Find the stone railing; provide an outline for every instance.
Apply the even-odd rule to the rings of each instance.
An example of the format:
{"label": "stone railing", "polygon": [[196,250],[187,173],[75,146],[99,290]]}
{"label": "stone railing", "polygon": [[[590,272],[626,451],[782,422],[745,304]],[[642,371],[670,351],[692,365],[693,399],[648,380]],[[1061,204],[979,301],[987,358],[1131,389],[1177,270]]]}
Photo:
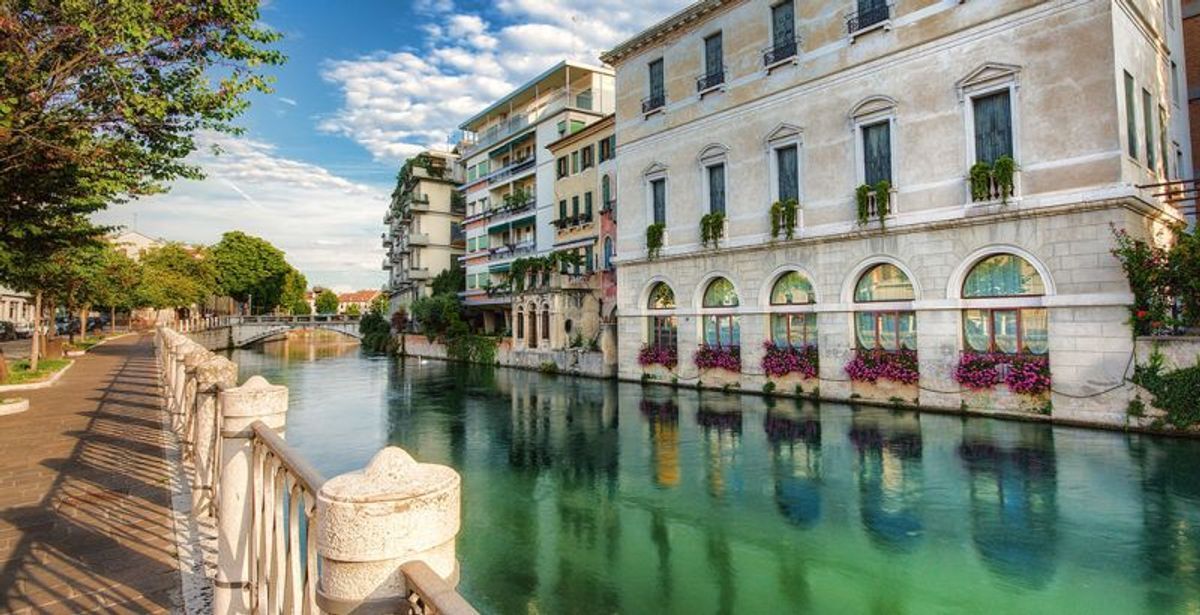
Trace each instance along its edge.
{"label": "stone railing", "polygon": [[297,324],[295,325],[330,323],[359,323],[362,317],[345,314],[316,314],[294,316],[288,315],[227,316],[213,316],[179,320],[176,326],[179,332],[186,333],[197,332],[220,327],[242,324]]}
{"label": "stone railing", "polygon": [[213,613],[356,613],[471,614],[477,612],[453,589],[459,576],[454,542],[460,526],[461,480],[450,467],[418,463],[400,448],[388,447],[379,452],[363,470],[326,479],[284,441],[289,391],[256,375],[237,387],[238,368],[234,362],[210,352],[171,328],[159,327],[155,340],[168,423],[180,442],[182,460],[191,471],[192,513],[198,526],[215,528],[216,563],[208,572],[213,591]]}

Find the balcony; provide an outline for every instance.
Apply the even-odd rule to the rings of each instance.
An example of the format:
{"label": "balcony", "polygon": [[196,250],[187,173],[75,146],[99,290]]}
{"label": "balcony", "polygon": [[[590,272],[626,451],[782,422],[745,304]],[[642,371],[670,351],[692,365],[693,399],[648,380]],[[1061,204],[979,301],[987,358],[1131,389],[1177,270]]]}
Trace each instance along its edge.
{"label": "balcony", "polygon": [[412,281],[427,280],[431,277],[429,269],[425,267],[413,267],[407,270],[407,278]]}
{"label": "balcony", "polygon": [[389,259],[385,258],[382,262],[381,270],[388,271],[393,270],[393,266]]}
{"label": "balcony", "polygon": [[553,222],[553,223],[559,231],[585,226],[593,222],[593,216],[588,214],[582,214],[558,219]]}
{"label": "balcony", "polygon": [[725,69],[722,67],[715,71],[702,75],[697,78],[697,92],[701,94],[722,86],[725,82]]}
{"label": "balcony", "polygon": [[497,261],[533,254],[536,250],[536,244],[532,241],[526,241],[513,244],[508,244],[492,248],[488,251],[490,261]]}
{"label": "balcony", "polygon": [[801,40],[797,37],[790,37],[777,40],[774,45],[763,50],[763,65],[768,69],[789,60],[794,60],[798,57],[798,52]]}
{"label": "balcony", "polygon": [[538,108],[530,113],[514,116],[491,127],[482,133],[475,136],[475,142],[466,146],[462,154],[463,159],[469,158],[482,150],[497,144],[540,120],[561,110],[567,108],[570,101],[565,88],[556,95],[545,102]]}
{"label": "balcony", "polygon": [[417,232],[411,232],[408,236],[408,244],[411,246],[427,246],[430,242],[429,236],[425,233]]}
{"label": "balcony", "polygon": [[381,236],[382,247],[387,248],[392,247],[393,243],[393,239],[388,233],[382,233]]}
{"label": "balcony", "polygon": [[891,18],[891,5],[885,2],[871,2],[865,3],[859,2],[860,10],[850,13],[846,19],[848,33],[851,37],[887,23]]}
{"label": "balcony", "polygon": [[665,92],[657,92],[642,100],[642,110],[643,114],[649,114],[665,107],[666,101]]}
{"label": "balcony", "polygon": [[527,171],[533,170],[536,162],[536,156],[530,156],[526,158],[512,163],[489,176],[488,181],[489,186],[493,186],[506,182]]}

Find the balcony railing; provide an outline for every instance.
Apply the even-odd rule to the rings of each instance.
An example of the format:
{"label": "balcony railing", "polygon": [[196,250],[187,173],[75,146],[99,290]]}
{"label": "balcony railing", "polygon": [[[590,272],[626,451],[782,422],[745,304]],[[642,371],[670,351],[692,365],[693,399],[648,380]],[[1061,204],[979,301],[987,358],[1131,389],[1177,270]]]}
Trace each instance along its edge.
{"label": "balcony railing", "polygon": [[847,32],[852,35],[858,32],[880,23],[887,21],[891,18],[891,6],[887,3],[881,1],[870,6],[864,6],[860,4],[861,9],[852,13],[847,16]]}
{"label": "balcony railing", "polygon": [[725,69],[723,67],[711,72],[707,73],[697,78],[697,92],[704,92],[717,87],[725,83]]}
{"label": "balcony railing", "polygon": [[763,50],[763,60],[764,66],[769,67],[797,56],[800,43],[799,37],[793,37],[776,41],[774,45]]}
{"label": "balcony railing", "polygon": [[489,176],[488,181],[489,185],[493,185],[501,183],[516,175],[533,168],[536,162],[535,156],[530,156],[512,163]]}
{"label": "balcony railing", "polygon": [[408,237],[408,244],[412,246],[419,246],[428,245],[430,241],[429,237],[426,233],[416,232],[411,232]]}
{"label": "balcony railing", "polygon": [[580,215],[569,216],[555,220],[554,225],[560,230],[586,225],[593,222],[593,216],[589,214],[578,214]]}
{"label": "balcony railing", "polygon": [[548,100],[539,108],[529,113],[515,116],[490,128],[477,136],[475,143],[468,145],[463,153],[463,160],[507,138],[529,126],[544,117],[565,108],[569,101],[565,88],[559,94]]}
{"label": "balcony railing", "polygon": [[665,92],[654,93],[642,101],[642,111],[644,114],[648,114],[665,106],[666,102]]}
{"label": "balcony railing", "polygon": [[536,245],[532,240],[515,244],[507,244],[489,249],[489,260],[496,261],[531,254],[536,251]]}

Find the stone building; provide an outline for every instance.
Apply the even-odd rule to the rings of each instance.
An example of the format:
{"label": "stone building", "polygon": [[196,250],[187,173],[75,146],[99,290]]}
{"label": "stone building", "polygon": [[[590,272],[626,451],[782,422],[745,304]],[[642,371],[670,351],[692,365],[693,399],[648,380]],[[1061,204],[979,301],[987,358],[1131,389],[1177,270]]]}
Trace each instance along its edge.
{"label": "stone building", "polygon": [[466,244],[462,223],[465,207],[456,188],[462,177],[457,154],[428,150],[408,159],[401,169],[390,207],[384,221],[388,229],[382,236],[383,247],[388,250],[382,268],[389,273],[388,289],[391,311],[407,306],[414,300],[431,294],[430,281],[441,272],[459,265],[458,259],[464,252]]}
{"label": "stone building", "polygon": [[563,60],[461,124],[467,140],[461,147],[466,178],[460,189],[465,198],[467,212],[465,222],[467,251],[463,259],[466,270],[465,306],[476,317],[476,325],[487,331],[511,330],[511,298],[506,282],[511,265],[517,258],[546,255],[554,250],[555,190],[556,163],[546,145],[611,114],[614,106],[613,77],[611,70]]}
{"label": "stone building", "polygon": [[[620,219],[617,228],[620,377],[672,379],[684,384],[794,390],[835,399],[859,398],[937,408],[1051,413],[1058,419],[1123,423],[1134,338],[1126,322],[1132,294],[1112,250],[1115,228],[1155,238],[1181,213],[1140,186],[1172,179],[1191,167],[1188,121],[1172,91],[1172,62],[1181,60],[1177,0],[1016,0],[1001,2],[934,0],[791,2],[703,0],[604,54],[616,72]],[[990,380],[991,386],[966,386],[959,368]],[[965,359],[978,356],[990,363],[977,370]]]}
{"label": "stone building", "polygon": [[551,254],[568,257],[553,262],[537,258],[515,259],[511,271],[526,271],[525,263],[538,263],[544,270],[530,271],[512,292],[513,348],[520,350],[560,350],[568,348],[599,348],[606,343],[612,347],[615,329],[603,327],[604,321],[611,318],[615,296],[615,276],[611,257],[614,243],[611,202],[615,179],[614,173],[615,141],[613,115],[609,116],[546,145],[555,162],[553,242]]}

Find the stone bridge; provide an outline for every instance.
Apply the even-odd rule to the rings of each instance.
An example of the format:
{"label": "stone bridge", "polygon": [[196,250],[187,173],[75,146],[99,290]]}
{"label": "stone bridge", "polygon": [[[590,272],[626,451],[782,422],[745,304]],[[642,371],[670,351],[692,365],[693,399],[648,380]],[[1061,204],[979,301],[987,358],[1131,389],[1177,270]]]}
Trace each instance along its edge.
{"label": "stone bridge", "polygon": [[197,343],[209,350],[218,350],[243,347],[284,334],[292,330],[328,330],[361,340],[359,330],[360,316],[340,315],[278,316],[262,316],[228,316],[203,318],[181,322],[179,328]]}

